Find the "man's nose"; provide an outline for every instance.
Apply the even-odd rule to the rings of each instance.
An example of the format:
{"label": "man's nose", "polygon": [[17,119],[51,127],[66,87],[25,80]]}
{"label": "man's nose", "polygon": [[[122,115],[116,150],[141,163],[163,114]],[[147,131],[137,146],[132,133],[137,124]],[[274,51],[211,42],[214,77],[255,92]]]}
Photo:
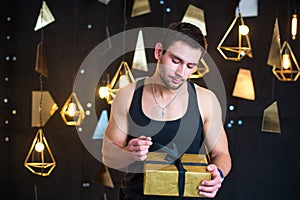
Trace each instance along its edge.
{"label": "man's nose", "polygon": [[184,76],[185,68],[184,64],[180,64],[177,68],[175,74],[176,72],[176,75],[183,77]]}

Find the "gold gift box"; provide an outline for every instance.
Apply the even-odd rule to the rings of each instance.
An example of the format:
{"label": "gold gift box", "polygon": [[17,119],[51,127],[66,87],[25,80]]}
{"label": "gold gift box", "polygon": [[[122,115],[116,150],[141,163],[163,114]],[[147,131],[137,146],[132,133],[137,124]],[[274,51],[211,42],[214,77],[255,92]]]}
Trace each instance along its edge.
{"label": "gold gift box", "polygon": [[[158,152],[149,152],[147,158],[145,165],[144,182],[144,194],[147,195],[170,196],[179,196],[178,180],[179,172],[174,164],[168,164],[168,162],[165,158],[167,154]],[[207,160],[206,155],[198,154],[184,154],[181,159],[181,163],[182,163],[185,170],[185,181],[183,197],[202,197],[199,193],[198,187],[202,180],[211,180],[211,174],[206,170]],[[196,165],[189,165],[190,162]]]}

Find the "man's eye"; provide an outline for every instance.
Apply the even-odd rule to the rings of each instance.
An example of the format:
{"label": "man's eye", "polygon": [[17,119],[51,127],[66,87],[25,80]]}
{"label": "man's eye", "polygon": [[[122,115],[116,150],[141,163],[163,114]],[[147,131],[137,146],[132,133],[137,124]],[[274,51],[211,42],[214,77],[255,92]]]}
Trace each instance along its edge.
{"label": "man's eye", "polygon": [[179,61],[181,60],[174,58],[172,59],[173,63],[177,64],[181,62]]}

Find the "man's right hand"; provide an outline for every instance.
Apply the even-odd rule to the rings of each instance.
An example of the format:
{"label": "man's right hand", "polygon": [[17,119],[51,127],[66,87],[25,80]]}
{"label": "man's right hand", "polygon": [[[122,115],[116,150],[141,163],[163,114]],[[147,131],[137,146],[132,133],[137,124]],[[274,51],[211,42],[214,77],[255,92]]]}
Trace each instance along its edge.
{"label": "man's right hand", "polygon": [[132,139],[129,141],[127,146],[129,150],[132,154],[135,160],[138,161],[144,161],[147,157],[148,150],[151,145],[153,144],[151,140],[151,137],[141,136],[140,137]]}

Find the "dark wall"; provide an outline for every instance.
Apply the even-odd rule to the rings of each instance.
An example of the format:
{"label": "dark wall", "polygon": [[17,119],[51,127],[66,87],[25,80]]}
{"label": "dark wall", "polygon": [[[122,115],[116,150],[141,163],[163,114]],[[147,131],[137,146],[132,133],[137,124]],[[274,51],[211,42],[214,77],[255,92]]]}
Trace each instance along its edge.
{"label": "dark wall", "polygon": [[[33,31],[42,1],[32,0],[15,0],[13,1],[1,1],[0,22],[0,64],[1,68],[0,79],[1,83],[0,92],[0,124],[1,188],[0,199],[34,199],[36,187],[38,199],[103,199],[106,192],[108,199],[115,199],[116,190],[110,189],[93,182],[101,163],[88,151],[82,143],[76,128],[65,125],[58,112],[72,91],[74,79],[81,64],[90,51],[106,38],[105,26],[109,27],[111,36],[126,30],[142,27],[166,27],[170,22],[180,21],[189,3],[205,10],[209,47],[208,52],[214,60],[222,76],[227,94],[227,104],[236,106],[234,111],[226,111],[226,118],[224,123],[228,136],[233,163],[232,171],[226,179],[216,199],[299,199],[298,195],[300,166],[300,153],[298,149],[300,142],[299,119],[300,103],[300,82],[280,82],[272,74],[271,67],[266,64],[270,46],[275,18],[278,17],[282,41],[288,40],[299,63],[300,47],[299,37],[293,42],[290,37],[288,16],[296,1],[270,0],[259,1],[259,16],[244,19],[249,26],[253,55],[253,59],[245,58],[239,62],[225,61],[217,51],[217,46],[233,19],[237,1],[207,0],[176,1],[166,0],[164,5],[160,5],[158,0],[151,0],[151,14],[130,18],[133,1],[127,1],[124,18],[124,1],[112,0],[107,6],[95,0],[48,0],[47,3],[57,21],[44,28],[43,34],[49,77],[43,79],[43,89],[50,91],[59,108],[43,129],[58,164],[49,177],[41,177],[33,174],[22,165],[38,128],[31,127],[31,91],[40,89],[39,75],[34,70],[37,44],[41,41],[41,31]],[[251,101],[231,96],[239,68],[251,69],[257,99]],[[263,110],[275,100],[278,102],[282,134],[274,134],[261,131]],[[109,109],[108,105],[95,94],[95,109],[98,117],[103,109]],[[110,170],[117,188],[122,173]],[[120,61],[116,61],[106,72],[112,75]],[[235,120],[232,128],[226,127],[229,120]],[[90,187],[82,187],[82,182],[92,182]],[[153,61],[152,51],[147,52],[148,59]],[[132,63],[132,55],[128,55],[128,64]],[[173,10],[169,13],[164,12],[167,6]],[[9,99],[9,103],[2,103],[5,97]],[[242,125],[235,123],[240,119],[244,121]],[[17,115],[12,114],[13,109],[17,109]],[[101,78],[98,84],[101,84],[105,78]],[[91,29],[87,28],[88,24],[92,25]],[[9,124],[4,123],[8,118]],[[10,59],[6,60],[7,55]]]}

